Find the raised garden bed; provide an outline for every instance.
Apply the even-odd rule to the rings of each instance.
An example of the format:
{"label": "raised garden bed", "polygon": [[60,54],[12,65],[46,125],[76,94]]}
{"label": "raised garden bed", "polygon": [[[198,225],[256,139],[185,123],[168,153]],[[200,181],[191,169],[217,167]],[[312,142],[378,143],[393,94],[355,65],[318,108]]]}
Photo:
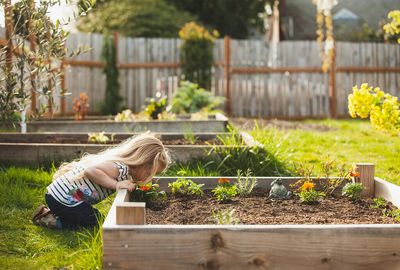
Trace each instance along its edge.
{"label": "raised garden bed", "polygon": [[[87,142],[88,135],[83,133],[78,134],[68,133],[28,133],[24,134],[16,133],[0,133],[0,163],[7,165],[48,165],[53,162],[57,163],[78,158],[85,153],[96,153],[110,146],[106,144],[95,144]],[[157,135],[167,146],[171,153],[173,160],[183,162],[191,159],[205,157],[209,151],[216,147],[231,147],[221,145],[217,137],[227,133],[197,133],[192,135],[197,138],[197,144],[190,144],[185,138],[185,134],[161,134]],[[132,133],[118,134],[113,134],[116,143],[136,134]],[[243,140],[247,146],[253,146],[255,143],[250,135],[246,133],[242,133]]]}
{"label": "raised garden bed", "polygon": [[207,120],[192,120],[188,119],[170,120],[135,121],[117,122],[111,119],[107,120],[85,120],[81,121],[67,120],[45,120],[35,121],[27,123],[27,131],[30,132],[103,132],[140,132],[149,131],[163,133],[178,133],[176,132],[184,133],[191,132],[195,133],[202,132],[227,132],[228,119],[223,115],[218,113]]}
{"label": "raised garden bed", "polygon": [[[318,269],[400,269],[400,224],[364,224],[371,222],[394,223],[393,220],[378,219],[366,221],[362,219],[365,200],[353,205],[361,211],[352,213],[360,220],[351,219],[349,223],[363,223],[361,224],[340,224],[336,221],[329,225],[320,225],[318,220],[303,220],[302,224],[286,224],[291,222],[283,220],[279,226],[272,219],[268,223],[268,213],[263,204],[251,206],[249,218],[254,221],[257,216],[263,216],[263,222],[258,225],[177,225],[144,224],[146,219],[152,222],[151,210],[145,210],[145,203],[129,202],[129,193],[121,189],[118,193],[103,225],[103,269],[130,269],[134,267],[138,269]],[[361,171],[361,180],[365,186],[366,196],[382,197],[396,206],[400,206],[400,187],[394,185],[373,176],[370,169]],[[266,193],[275,177],[258,177],[258,188],[265,189],[257,191],[259,196]],[[217,183],[217,177],[208,177],[204,178],[190,178],[196,182],[205,184],[204,189],[212,189]],[[169,183],[177,178],[159,178],[160,188],[165,189]],[[293,201],[289,200],[281,202],[273,202],[283,211]],[[299,178],[282,178],[286,187]],[[213,207],[227,207],[215,202]],[[325,204],[319,204],[314,209],[323,208]],[[190,205],[183,211],[191,212]],[[372,168],[369,164],[364,164],[366,168]],[[208,205],[210,213],[213,206]],[[308,210],[314,206],[307,206]],[[164,223],[168,217],[164,216]]]}

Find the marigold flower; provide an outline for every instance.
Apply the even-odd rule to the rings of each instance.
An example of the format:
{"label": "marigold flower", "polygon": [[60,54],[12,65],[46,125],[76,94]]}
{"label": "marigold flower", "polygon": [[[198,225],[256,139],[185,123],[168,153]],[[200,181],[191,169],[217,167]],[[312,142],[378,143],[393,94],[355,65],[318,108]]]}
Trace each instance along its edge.
{"label": "marigold flower", "polygon": [[312,190],[315,186],[315,184],[311,182],[307,182],[309,181],[306,182],[305,181],[301,187],[302,192],[303,191],[307,191]]}
{"label": "marigold flower", "polygon": [[142,186],[137,187],[142,191],[146,192],[150,190],[151,188],[151,186],[144,185]]}
{"label": "marigold flower", "polygon": [[219,178],[218,181],[219,185],[220,184],[230,183],[230,180],[226,178]]}
{"label": "marigold flower", "polygon": [[351,177],[359,177],[360,175],[360,173],[359,172],[351,171],[350,174]]}

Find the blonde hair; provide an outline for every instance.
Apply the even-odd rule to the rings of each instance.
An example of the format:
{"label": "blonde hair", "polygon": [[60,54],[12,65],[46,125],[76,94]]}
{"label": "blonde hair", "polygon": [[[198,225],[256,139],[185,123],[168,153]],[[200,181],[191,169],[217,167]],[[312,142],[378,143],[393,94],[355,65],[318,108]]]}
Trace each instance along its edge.
{"label": "blonde hair", "polygon": [[[54,175],[53,179],[55,179],[71,170],[78,165],[79,165],[85,168],[99,164],[108,161],[115,161],[124,163],[131,169],[145,165],[151,165],[151,169],[147,178],[145,180],[150,179],[156,174],[158,170],[163,171],[167,168],[170,163],[170,157],[168,152],[161,141],[153,135],[148,133],[134,136],[122,142],[118,145],[107,149],[97,154],[85,154],[81,159],[62,164]],[[72,181],[83,177],[83,172],[79,173]]]}

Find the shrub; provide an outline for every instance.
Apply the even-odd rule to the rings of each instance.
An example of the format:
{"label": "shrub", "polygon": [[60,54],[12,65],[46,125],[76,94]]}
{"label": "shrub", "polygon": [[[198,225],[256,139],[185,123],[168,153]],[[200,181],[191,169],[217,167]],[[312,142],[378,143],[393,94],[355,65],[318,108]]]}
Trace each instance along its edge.
{"label": "shrub", "polygon": [[238,170],[236,188],[237,186],[237,192],[239,196],[245,196],[249,195],[257,184],[257,181],[255,177],[252,177],[252,173],[250,169],[248,169],[244,175],[242,174],[241,170]]}
{"label": "shrub", "polygon": [[203,195],[203,191],[200,189],[205,185],[203,184],[197,184],[191,180],[189,179],[182,178],[178,178],[177,180],[173,182],[168,184],[168,185],[171,189],[172,194],[192,195],[196,195],[199,196]]}
{"label": "shrub", "polygon": [[388,94],[386,94],[377,87],[375,88],[369,86],[364,82],[359,89],[357,86],[353,87],[353,93],[348,96],[349,105],[348,106],[351,117],[369,118],[373,127],[377,129],[399,133],[400,131],[400,115],[399,104],[397,98]]}
{"label": "shrub", "polygon": [[227,202],[232,200],[237,194],[237,186],[233,184],[230,183],[229,179],[223,178],[218,179],[218,183],[217,187],[212,190],[212,192],[215,196],[218,201],[223,202]]}
{"label": "shrub", "polygon": [[222,97],[215,97],[212,93],[208,92],[204,89],[199,87],[199,85],[188,81],[182,81],[177,91],[173,97],[171,110],[175,113],[181,114],[196,113],[194,112],[204,111],[209,112],[213,110],[222,103],[223,99]]}
{"label": "shrub", "polygon": [[211,84],[211,69],[214,61],[213,56],[214,39],[219,35],[216,31],[212,34],[202,27],[193,22],[185,24],[179,32],[179,36],[183,41],[181,48],[180,59],[183,73],[186,80],[193,81],[206,88],[210,88]]}
{"label": "shrub", "polygon": [[115,45],[114,41],[114,37],[106,33],[103,38],[102,59],[104,63],[104,69],[103,71],[106,76],[106,84],[105,97],[101,107],[102,114],[110,114],[115,115],[119,110],[119,105],[122,100],[122,98],[119,94],[120,85],[118,79],[119,75],[119,71],[117,65],[117,58]]}
{"label": "shrub", "polygon": [[212,217],[215,223],[219,225],[235,225],[239,223],[240,222],[235,213],[236,210],[234,209],[230,209],[226,210],[212,211]]}
{"label": "shrub", "polygon": [[360,183],[350,182],[352,183],[348,183],[343,187],[342,191],[342,195],[347,197],[353,200],[359,200],[361,196],[362,190],[363,192],[363,187],[361,183]]}

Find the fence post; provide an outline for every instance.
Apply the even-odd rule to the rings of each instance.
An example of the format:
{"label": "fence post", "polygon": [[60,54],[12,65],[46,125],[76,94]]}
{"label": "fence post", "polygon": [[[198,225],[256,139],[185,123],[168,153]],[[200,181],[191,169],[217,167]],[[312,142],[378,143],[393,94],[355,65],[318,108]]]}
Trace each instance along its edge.
{"label": "fence post", "polygon": [[[31,87],[31,106],[30,111],[34,113],[38,112],[37,111],[37,102],[36,83],[36,76],[35,74],[31,72],[30,75]],[[30,49],[33,53],[36,49],[36,40],[34,36],[32,35],[30,30],[31,26],[31,21],[32,20],[28,19],[28,29],[29,35],[28,39],[30,43]],[[31,11],[35,9],[35,5],[34,0],[31,0],[28,2],[29,8]]]}
{"label": "fence post", "polygon": [[13,10],[11,2],[11,0],[6,0],[4,5],[5,23],[5,35],[7,44],[5,45],[7,46],[6,51],[6,65],[8,70],[11,70],[12,66],[13,47],[12,40],[13,25],[12,21],[13,15]]}
{"label": "fence post", "polygon": [[60,99],[61,115],[65,115],[66,111],[66,105],[65,88],[65,66],[64,59],[62,59],[60,66],[60,74],[61,72],[60,78],[60,82],[61,92]]}
{"label": "fence post", "polygon": [[224,79],[225,85],[224,83],[225,89],[224,93],[225,91],[226,104],[225,109],[227,114],[230,115],[232,114],[231,103],[230,79],[230,37],[225,35],[224,40],[224,68]]}
{"label": "fence post", "polygon": [[334,42],[333,45],[333,52],[331,56],[330,62],[329,75],[329,97],[330,117],[332,118],[336,118],[337,116],[336,105],[337,107],[336,94],[336,67],[335,63],[336,59],[336,42]]}
{"label": "fence post", "polygon": [[116,53],[116,64],[119,69],[119,49],[118,51],[119,37],[118,32],[114,32],[113,36],[113,40]]}

